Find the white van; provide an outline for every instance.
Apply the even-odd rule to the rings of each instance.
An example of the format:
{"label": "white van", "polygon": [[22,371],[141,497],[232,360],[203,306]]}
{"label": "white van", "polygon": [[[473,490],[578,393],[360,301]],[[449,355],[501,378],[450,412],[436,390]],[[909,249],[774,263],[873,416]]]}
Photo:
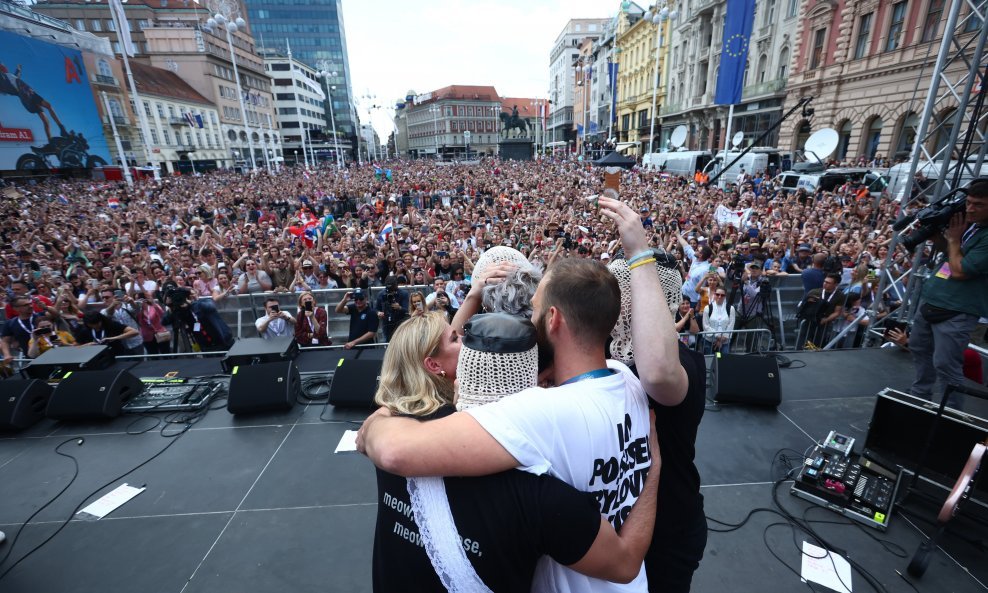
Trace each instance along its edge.
{"label": "white van", "polygon": [[671,175],[692,178],[696,171],[702,171],[712,159],[711,153],[707,151],[674,151],[670,152],[649,153],[643,156],[642,165],[647,171],[659,171]]}
{"label": "white van", "polygon": [[818,189],[830,192],[848,182],[859,183],[864,183],[869,186],[869,191],[875,190],[879,192],[884,188],[883,171],[876,171],[866,168],[833,168],[825,170],[808,172],[788,171],[780,174],[777,179],[778,186],[788,192],[803,189],[811,195]]}
{"label": "white van", "polygon": [[[887,179],[887,186],[889,194],[897,201],[902,201],[904,196],[906,182],[908,178],[910,167],[910,162],[894,165],[888,170]],[[942,161],[922,165],[917,169],[917,173],[922,173],[925,178],[931,182],[935,182],[941,171]],[[971,180],[981,175],[979,168],[974,171],[973,177],[966,168],[961,168],[960,187],[967,185]],[[951,161],[951,171],[948,177],[952,176],[953,168],[961,163],[957,161]],[[949,177],[946,181],[944,191],[951,190]],[[976,157],[971,157],[972,167]]]}
{"label": "white van", "polygon": [[[742,169],[751,176],[759,171],[766,172],[771,164],[777,171],[781,169],[781,154],[776,148],[766,147],[756,147],[747,152],[735,163],[721,175],[718,181],[723,180],[726,184],[735,183]],[[718,152],[707,166],[706,173],[712,177],[718,171],[720,167],[731,163],[739,155],[741,151],[728,152],[725,157],[724,152]]]}

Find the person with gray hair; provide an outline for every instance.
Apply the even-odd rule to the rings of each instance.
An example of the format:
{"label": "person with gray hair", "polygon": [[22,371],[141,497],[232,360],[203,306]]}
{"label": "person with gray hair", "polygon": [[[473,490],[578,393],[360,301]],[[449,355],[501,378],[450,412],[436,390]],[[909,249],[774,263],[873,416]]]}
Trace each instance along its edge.
{"label": "person with gray hair", "polygon": [[512,315],[525,317],[530,319],[532,315],[532,297],[543,275],[542,266],[530,264],[518,268],[508,273],[502,281],[497,283],[485,284],[482,290],[482,300],[483,310],[488,313],[506,313]]}

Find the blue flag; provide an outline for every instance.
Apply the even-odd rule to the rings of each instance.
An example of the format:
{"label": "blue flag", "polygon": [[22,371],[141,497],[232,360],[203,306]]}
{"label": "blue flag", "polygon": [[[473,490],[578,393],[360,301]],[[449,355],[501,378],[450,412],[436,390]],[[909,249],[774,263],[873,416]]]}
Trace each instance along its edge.
{"label": "blue flag", "polygon": [[744,74],[755,13],[755,0],[727,0],[727,5],[722,44],[722,51],[714,101],[716,105],[735,105],[741,102]]}
{"label": "blue flag", "polygon": [[577,136],[579,137],[583,137],[584,135],[584,126],[581,124],[577,124]]}
{"label": "blue flag", "polygon": [[609,86],[611,97],[611,121],[612,123],[617,121],[617,113],[616,109],[617,99],[618,62],[608,62]]}

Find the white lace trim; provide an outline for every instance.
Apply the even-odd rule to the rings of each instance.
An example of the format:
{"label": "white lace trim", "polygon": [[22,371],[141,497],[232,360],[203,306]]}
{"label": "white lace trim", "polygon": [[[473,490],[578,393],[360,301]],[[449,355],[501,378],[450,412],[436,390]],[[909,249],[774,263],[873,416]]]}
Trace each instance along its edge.
{"label": "white lace trim", "polygon": [[407,478],[407,486],[414,515],[425,550],[436,572],[445,588],[452,593],[491,593],[490,589],[484,584],[467,558],[454,522],[442,478],[438,477]]}

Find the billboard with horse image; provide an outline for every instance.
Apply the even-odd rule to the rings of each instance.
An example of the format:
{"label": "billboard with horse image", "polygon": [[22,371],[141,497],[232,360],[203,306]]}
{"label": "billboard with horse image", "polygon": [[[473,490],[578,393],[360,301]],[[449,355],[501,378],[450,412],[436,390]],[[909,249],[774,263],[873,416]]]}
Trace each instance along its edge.
{"label": "billboard with horse image", "polygon": [[0,170],[34,172],[58,169],[89,168],[108,164],[110,156],[102,125],[80,51],[5,31],[0,31]]}

